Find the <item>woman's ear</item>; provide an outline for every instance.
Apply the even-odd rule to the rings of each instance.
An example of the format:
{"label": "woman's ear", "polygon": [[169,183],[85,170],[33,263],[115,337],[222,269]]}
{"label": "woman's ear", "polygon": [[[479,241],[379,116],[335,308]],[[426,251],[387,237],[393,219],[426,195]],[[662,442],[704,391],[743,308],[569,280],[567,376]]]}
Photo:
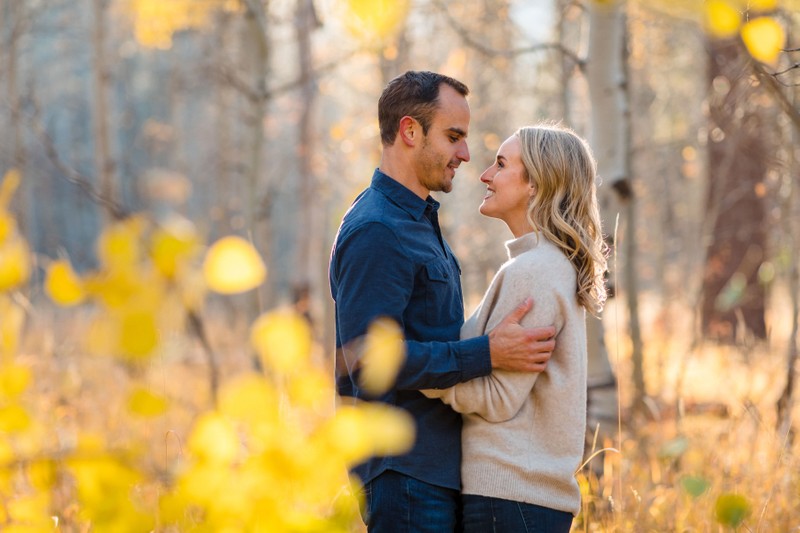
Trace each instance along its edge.
{"label": "woman's ear", "polygon": [[416,143],[417,137],[419,136],[421,131],[419,123],[413,118],[409,116],[405,116],[401,118],[398,134],[406,146],[413,147]]}

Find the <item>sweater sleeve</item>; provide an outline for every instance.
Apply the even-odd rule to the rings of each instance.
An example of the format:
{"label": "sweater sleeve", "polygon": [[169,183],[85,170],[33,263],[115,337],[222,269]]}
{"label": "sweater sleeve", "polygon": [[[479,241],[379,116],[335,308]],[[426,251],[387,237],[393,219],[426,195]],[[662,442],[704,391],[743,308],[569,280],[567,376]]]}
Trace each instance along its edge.
{"label": "sweater sleeve", "polygon": [[[565,296],[560,278],[555,272],[537,268],[532,269],[528,262],[516,262],[494,280],[478,313],[484,314],[485,332],[489,332],[526,297],[531,296],[534,300],[533,308],[520,323],[525,327],[556,325],[556,337],[564,325],[564,308],[562,303]],[[502,422],[513,418],[519,411],[532,391],[540,373],[513,372],[500,370],[495,370],[488,376],[477,378],[446,389],[422,391],[426,396],[438,398],[458,412],[464,414],[476,414],[490,422]]]}

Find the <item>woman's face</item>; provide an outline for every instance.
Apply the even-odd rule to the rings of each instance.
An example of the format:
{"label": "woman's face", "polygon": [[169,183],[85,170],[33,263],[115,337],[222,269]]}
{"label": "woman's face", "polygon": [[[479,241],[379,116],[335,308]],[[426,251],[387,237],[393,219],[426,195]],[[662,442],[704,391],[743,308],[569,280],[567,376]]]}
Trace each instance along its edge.
{"label": "woman's face", "polygon": [[520,153],[521,148],[519,138],[515,135],[508,138],[499,148],[494,164],[485,170],[479,179],[487,185],[487,191],[479,210],[483,215],[504,220],[516,237],[528,231],[530,227],[527,221],[527,209],[534,190],[527,180]]}

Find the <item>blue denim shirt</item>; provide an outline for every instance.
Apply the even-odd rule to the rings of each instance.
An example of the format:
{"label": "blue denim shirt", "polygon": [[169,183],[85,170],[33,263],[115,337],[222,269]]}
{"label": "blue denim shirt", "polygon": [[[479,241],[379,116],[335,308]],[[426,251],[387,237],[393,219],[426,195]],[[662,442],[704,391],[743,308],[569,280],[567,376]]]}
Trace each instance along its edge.
{"label": "blue denim shirt", "polygon": [[[459,263],[440,233],[437,215],[439,203],[429,197],[424,201],[410,190],[377,169],[370,187],[359,195],[343,218],[332,251],[329,271],[331,291],[335,304],[337,361],[337,390],[342,396],[381,401],[407,410],[415,419],[417,435],[413,449],[407,455],[374,458],[354,469],[365,484],[388,468],[435,485],[460,490],[461,416],[440,401],[426,398],[419,389],[445,387],[491,373],[488,336],[458,340],[464,319]],[[342,346],[365,334],[370,322],[379,317],[390,317],[400,324],[406,339],[406,360],[392,389],[379,398],[368,398],[359,387],[356,371],[344,361]]]}

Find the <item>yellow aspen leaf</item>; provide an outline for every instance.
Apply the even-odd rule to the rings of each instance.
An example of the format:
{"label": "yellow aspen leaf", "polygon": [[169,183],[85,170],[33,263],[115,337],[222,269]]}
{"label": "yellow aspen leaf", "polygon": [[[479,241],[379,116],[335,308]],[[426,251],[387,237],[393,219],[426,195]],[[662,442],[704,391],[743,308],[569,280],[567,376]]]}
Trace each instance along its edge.
{"label": "yellow aspen leaf", "polygon": [[415,436],[415,428],[413,419],[406,411],[378,403],[362,403],[359,407],[364,413],[365,418],[369,421],[369,428],[372,444],[372,454],[383,456],[404,454],[409,451],[414,444]]}
{"label": "yellow aspen leaf", "polygon": [[405,345],[402,330],[396,322],[387,318],[379,318],[369,326],[364,345],[364,352],[361,362],[360,384],[368,392],[374,395],[379,395],[388,390],[392,385],[405,359]]}
{"label": "yellow aspen leaf", "polygon": [[124,355],[134,359],[144,357],[150,355],[158,345],[159,341],[159,334],[154,313],[149,310],[135,310],[124,313],[120,320],[119,337],[119,347]]}
{"label": "yellow aspen leaf", "polygon": [[16,223],[14,219],[6,212],[0,207],[0,246],[7,239],[16,232]]}
{"label": "yellow aspen leaf", "polygon": [[150,253],[154,264],[159,272],[168,279],[174,279],[178,274],[183,272],[186,264],[198,250],[198,239],[193,227],[189,222],[172,224],[166,227],[159,227],[154,233],[151,239],[151,248]]}
{"label": "yellow aspen leaf", "polygon": [[0,292],[7,291],[15,288],[27,282],[30,276],[31,268],[31,257],[29,248],[26,241],[19,237],[13,237],[0,245]]}
{"label": "yellow aspen leaf", "polygon": [[766,12],[771,11],[777,9],[778,5],[777,0],[749,0],[748,6],[751,11],[760,12]]}
{"label": "yellow aspen leaf", "polygon": [[129,392],[127,400],[127,407],[129,412],[135,415],[145,418],[151,418],[159,416],[165,413],[168,407],[168,402],[166,398],[161,395],[156,394],[142,387],[137,387]]}
{"label": "yellow aspen leaf", "polygon": [[54,460],[49,459],[32,461],[27,468],[27,477],[31,484],[36,488],[43,491],[50,491],[54,486],[58,477],[57,467]]}
{"label": "yellow aspen leaf", "polygon": [[191,432],[188,442],[188,447],[192,454],[199,459],[221,464],[231,464],[239,455],[241,446],[239,438],[233,426],[227,419],[216,413],[205,413],[199,418]]}
{"label": "yellow aspen leaf", "polygon": [[785,42],[785,33],[783,28],[778,21],[770,17],[758,17],[745,23],[741,31],[742,38],[748,50],[752,57],[761,62],[774,65],[777,60]]}
{"label": "yellow aspen leaf", "polygon": [[5,435],[0,435],[0,471],[2,471],[4,466],[13,461],[15,457],[15,452],[11,444],[8,439]]}
{"label": "yellow aspen leaf", "polygon": [[17,404],[7,404],[0,407],[0,432],[9,433],[17,433],[26,430],[31,424],[31,420],[27,411],[21,406]]}
{"label": "yellow aspen leaf", "polygon": [[85,298],[85,294],[81,280],[74,271],[68,261],[64,260],[59,260],[52,263],[48,269],[45,281],[45,290],[49,297],[57,304],[63,306],[70,306],[80,304]]}
{"label": "yellow aspen leaf", "polygon": [[25,315],[24,310],[16,304],[8,297],[0,293],[0,326],[0,359],[8,359],[16,353],[24,323]]}
{"label": "yellow aspen leaf", "polygon": [[140,242],[144,227],[144,221],[136,216],[123,221],[114,223],[106,228],[101,234],[98,240],[98,256],[104,267],[109,270],[121,270],[133,268],[141,259],[141,247]]}
{"label": "yellow aspen leaf", "polygon": [[32,378],[31,372],[29,368],[20,364],[10,363],[0,367],[0,400],[4,398],[13,398],[17,397],[25,391],[30,383]]}
{"label": "yellow aspen leaf", "polygon": [[11,198],[19,186],[21,181],[21,174],[17,169],[13,168],[6,172],[0,186],[0,210],[5,211],[10,204]]}
{"label": "yellow aspen leaf", "polygon": [[355,406],[345,405],[337,408],[335,415],[327,421],[323,430],[328,445],[333,448],[346,464],[351,465],[357,464],[368,458],[372,453],[370,433],[367,426],[365,411]]}
{"label": "yellow aspen leaf", "polygon": [[737,32],[741,23],[741,16],[739,12],[729,1],[721,0],[709,0],[706,4],[706,22],[708,31],[715,37],[720,38],[726,38],[734,36]]}
{"label": "yellow aspen leaf", "polygon": [[[51,501],[49,492],[37,492],[27,495],[22,495],[11,499],[6,502],[8,513],[12,521],[20,525],[19,532],[45,531],[54,530],[52,520],[49,518]],[[13,526],[3,530],[9,533],[14,533]],[[25,523],[25,528],[20,526]]]}
{"label": "yellow aspen leaf", "polygon": [[334,385],[332,380],[328,373],[316,368],[308,368],[291,380],[288,387],[289,397],[292,404],[297,406],[316,410],[320,410],[333,406],[333,401],[335,396]]}
{"label": "yellow aspen leaf", "polygon": [[407,17],[410,7],[410,0],[347,0],[347,12],[345,16],[345,24],[355,36],[368,40],[383,40],[395,34],[402,25]]}
{"label": "yellow aspen leaf", "polygon": [[254,247],[249,242],[242,238],[234,236],[227,236],[214,243],[206,254],[203,266],[204,277],[209,288],[216,292],[224,294],[233,294],[245,292],[259,286],[264,280],[266,276],[266,268],[260,256]]}
{"label": "yellow aspen leaf", "polygon": [[719,496],[715,504],[715,513],[717,521],[721,524],[733,528],[737,528],[747,517],[750,513],[751,508],[749,502],[743,495],[730,493],[726,493]]}
{"label": "yellow aspen leaf", "polygon": [[289,310],[279,310],[263,314],[255,321],[251,329],[251,343],[261,357],[265,367],[272,369],[280,373],[290,373],[305,368],[306,364],[309,359],[312,345],[311,330],[307,320],[296,312]]}
{"label": "yellow aspen leaf", "polygon": [[220,391],[219,400],[219,409],[221,413],[233,420],[242,421],[254,421],[258,419],[273,420],[278,412],[278,395],[274,388],[261,376],[253,374],[247,374],[225,384]]}

